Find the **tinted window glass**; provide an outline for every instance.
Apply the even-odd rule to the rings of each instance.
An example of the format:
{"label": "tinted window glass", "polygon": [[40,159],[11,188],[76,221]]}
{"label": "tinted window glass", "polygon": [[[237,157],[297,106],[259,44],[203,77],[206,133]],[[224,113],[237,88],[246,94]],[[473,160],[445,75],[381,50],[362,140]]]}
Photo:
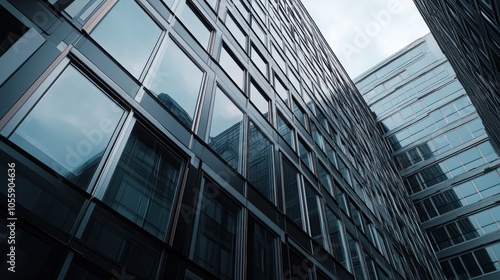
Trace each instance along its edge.
{"label": "tinted window glass", "polygon": [[189,4],[185,4],[181,13],[178,15],[181,21],[193,35],[204,48],[208,50],[211,34],[211,30],[207,26],[205,22],[200,19],[201,16],[195,13]]}
{"label": "tinted window glass", "polygon": [[222,68],[228,75],[236,84],[241,89],[243,89],[244,81],[244,71],[242,68],[232,55],[226,50],[226,47],[223,47],[221,51],[220,59],[219,61]]}
{"label": "tinted window glass", "polygon": [[303,228],[302,221],[301,207],[300,198],[300,194],[299,187],[300,189],[298,171],[289,164],[287,160],[283,159],[283,172],[282,176],[283,184],[283,188],[285,195],[286,212],[287,216],[291,219],[301,228]]}
{"label": "tinted window glass", "polygon": [[228,29],[239,44],[245,51],[246,49],[246,43],[247,39],[246,34],[242,31],[240,27],[235,21],[232,15],[228,13],[226,17],[225,24]]}
{"label": "tinted window glass", "polygon": [[277,255],[278,249],[276,245],[276,238],[272,233],[259,223],[252,219],[249,221],[248,262],[248,279],[277,279],[277,269],[278,265],[277,260]]}
{"label": "tinted window glass", "polygon": [[83,188],[88,184],[113,134],[124,111],[106,96],[102,92],[99,88],[73,67],[69,66],[56,80],[37,104],[14,132],[10,139],[18,145],[66,178]]}
{"label": "tinted window glass", "polygon": [[167,47],[160,55],[151,72],[151,76],[146,85],[157,97],[159,101],[185,125],[191,127],[204,73],[173,41],[169,41]]}
{"label": "tinted window glass", "polygon": [[91,33],[91,35],[99,44],[131,73],[134,77],[139,78],[157,42],[162,31],[158,26],[134,0],[119,0],[109,13],[101,21]]}
{"label": "tinted window glass", "polygon": [[262,91],[257,87],[255,86],[253,80],[250,86],[250,100],[260,112],[262,114],[267,118],[265,119],[269,119],[269,102]]}
{"label": "tinted window glass", "polygon": [[219,279],[236,279],[236,265],[237,255],[236,255],[238,240],[240,217],[240,208],[226,195],[214,189],[211,183],[207,183],[204,192],[196,228],[195,229],[194,246],[192,251],[194,261],[215,275]]}
{"label": "tinted window glass", "polygon": [[136,126],[133,131],[124,149],[110,183],[104,201],[120,213],[162,240],[166,233],[168,223],[173,205],[182,167],[182,160],[175,155],[166,147],[141,126]]}
{"label": "tinted window glass", "polygon": [[248,154],[248,179],[250,183],[265,195],[268,199],[272,200],[274,191],[273,184],[273,178],[274,178],[272,162],[272,146],[269,141],[265,138],[256,126],[252,123],[250,123]]}
{"label": "tinted window glass", "polygon": [[20,21],[4,8],[0,5],[0,27],[1,25],[0,32],[0,57],[29,29],[20,22]]}
{"label": "tinted window glass", "polygon": [[208,142],[211,148],[215,150],[229,165],[238,170],[240,161],[241,151],[243,120],[243,114],[237,106],[219,89],[217,89],[210,130],[209,138]]}

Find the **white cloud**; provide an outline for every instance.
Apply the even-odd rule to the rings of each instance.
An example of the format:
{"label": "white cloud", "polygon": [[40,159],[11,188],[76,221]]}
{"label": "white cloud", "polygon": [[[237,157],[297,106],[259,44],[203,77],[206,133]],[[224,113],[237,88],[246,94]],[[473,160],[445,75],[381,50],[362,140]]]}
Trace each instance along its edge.
{"label": "white cloud", "polygon": [[353,1],[341,0],[301,0],[322,32],[324,36],[348,73],[353,79],[365,71],[412,42],[428,33],[428,28],[411,0],[357,0]]}

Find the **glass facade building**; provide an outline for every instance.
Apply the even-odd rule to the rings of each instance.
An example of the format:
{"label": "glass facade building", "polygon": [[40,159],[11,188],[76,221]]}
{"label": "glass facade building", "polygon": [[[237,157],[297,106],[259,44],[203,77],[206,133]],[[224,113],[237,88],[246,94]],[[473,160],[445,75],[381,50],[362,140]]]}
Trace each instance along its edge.
{"label": "glass facade building", "polygon": [[458,78],[468,93],[471,101],[477,109],[478,113],[483,121],[487,132],[498,154],[500,151],[500,2],[493,0],[470,1],[432,0],[413,0],[437,41],[441,47],[456,72]]}
{"label": "glass facade building", "polygon": [[428,34],[398,52],[356,79],[356,84],[376,116],[380,125],[383,129],[394,160],[408,192],[417,209],[419,217],[435,250],[447,279],[497,279],[500,274],[500,208],[497,203],[500,196],[500,158],[495,152],[479,117],[450,64],[439,48],[432,35]]}
{"label": "glass facade building", "polygon": [[[439,264],[380,134],[370,111],[299,0],[234,0],[1,0],[0,105],[0,176],[6,187],[0,188],[0,223],[1,279],[424,279],[444,279]],[[15,249],[16,274],[8,271],[11,246]],[[14,222],[15,245],[11,244],[9,227]]]}

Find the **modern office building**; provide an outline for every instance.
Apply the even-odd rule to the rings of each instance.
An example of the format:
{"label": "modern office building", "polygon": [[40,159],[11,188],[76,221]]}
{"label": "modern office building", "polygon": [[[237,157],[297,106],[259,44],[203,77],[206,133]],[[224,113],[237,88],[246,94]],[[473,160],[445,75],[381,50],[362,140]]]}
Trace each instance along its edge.
{"label": "modern office building", "polygon": [[[3,185],[0,189],[0,223],[1,279],[417,279],[444,279],[439,265],[368,107],[299,1],[159,0],[0,0],[2,48],[0,59],[0,170]],[[16,273],[10,272],[14,262]]]}
{"label": "modern office building", "polygon": [[494,151],[480,119],[446,57],[442,53],[432,35],[428,34],[385,60],[356,79],[356,84],[376,116],[379,123],[384,131],[395,162],[409,194],[417,209],[421,221],[435,250],[447,279],[498,279],[500,275],[500,207],[498,203],[500,196],[500,158]]}
{"label": "modern office building", "polygon": [[500,2],[492,0],[470,1],[430,0],[414,0],[416,5],[444,53],[455,70],[459,80],[468,93],[471,100],[481,117],[492,142],[497,152],[500,153]]}

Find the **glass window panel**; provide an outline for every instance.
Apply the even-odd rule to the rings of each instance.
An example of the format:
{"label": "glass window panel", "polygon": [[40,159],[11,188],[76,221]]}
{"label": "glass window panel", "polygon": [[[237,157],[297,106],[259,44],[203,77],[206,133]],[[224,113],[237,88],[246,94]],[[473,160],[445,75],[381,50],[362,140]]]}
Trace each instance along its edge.
{"label": "glass window panel", "polygon": [[[220,1],[218,0],[205,0],[215,12],[217,9],[217,3]],[[167,1],[173,2],[176,0],[169,0]]]}
{"label": "glass window panel", "polygon": [[328,170],[327,169],[321,162],[319,162],[318,167],[318,175],[320,183],[331,193],[333,193],[333,185],[331,177]]}
{"label": "glass window panel", "polygon": [[235,59],[224,46],[221,51],[219,63],[222,68],[228,75],[236,84],[240,89],[243,89],[244,85],[244,70],[240,65]]}
{"label": "glass window panel", "polygon": [[262,56],[256,49],[254,45],[252,45],[251,48],[251,59],[253,62],[257,67],[262,74],[267,78],[267,63]]}
{"label": "glass window panel", "polygon": [[243,126],[243,114],[239,108],[218,88],[217,88],[211,123],[208,143],[212,149],[228,163],[232,167],[239,170],[239,164],[241,156],[241,146],[243,134],[242,132]]}
{"label": "glass window panel", "polygon": [[277,124],[277,128],[279,133],[290,146],[294,149],[294,135],[291,127],[290,126],[279,113],[278,115]]}
{"label": "glass window panel", "polygon": [[232,199],[218,190],[213,190],[214,186],[210,182],[205,185],[202,198],[200,205],[198,220],[194,230],[194,239],[192,251],[192,259],[197,263],[220,279],[235,279],[237,274],[237,252],[239,245],[238,237],[240,229],[241,220],[240,215],[241,209]]}
{"label": "glass window panel", "polygon": [[298,143],[299,151],[299,156],[301,159],[303,163],[305,163],[308,168],[312,170],[313,169],[312,162],[312,157],[310,149],[304,144],[302,140],[299,139]]}
{"label": "glass window panel", "polygon": [[252,122],[250,122],[249,142],[248,151],[248,179],[250,183],[265,195],[268,199],[272,201],[274,191],[273,182],[274,175],[272,161],[273,163],[272,152],[272,145]]}
{"label": "glass window panel", "polygon": [[467,270],[471,277],[473,277],[481,275],[482,273],[475,259],[472,254],[473,253],[468,253],[463,255],[462,254],[461,258]]}
{"label": "glass window panel", "polygon": [[307,215],[309,219],[310,235],[315,240],[320,244],[324,244],[323,230],[323,226],[324,222],[321,212],[321,207],[319,203],[318,196],[313,190],[311,185],[306,182],[305,187],[305,191],[307,207],[308,212]]}
{"label": "glass window panel", "polygon": [[68,66],[56,80],[37,104],[12,134],[10,140],[69,180],[81,187],[85,188],[90,181],[107,146],[124,112],[95,85],[73,66]]}
{"label": "glass window panel", "polygon": [[208,27],[204,20],[201,19],[202,16],[194,12],[190,4],[186,3],[182,10],[178,16],[183,24],[185,25],[187,29],[205,49],[208,49],[210,41],[211,33],[211,28]]}
{"label": "glass window panel", "polygon": [[[480,267],[482,268],[483,272],[483,273],[487,273],[492,272],[498,270],[498,268],[499,264],[495,262],[497,260],[492,259],[488,253],[486,249],[483,248],[478,250],[474,251],[474,255],[476,258]],[[496,265],[497,267],[494,266]]]}
{"label": "glass window panel", "polygon": [[141,126],[137,125],[133,130],[114,172],[104,199],[106,203],[126,217],[159,238],[164,240],[170,217],[183,165],[183,161]]}
{"label": "glass window panel", "polygon": [[282,177],[283,183],[283,188],[285,195],[285,199],[286,213],[289,218],[293,221],[301,228],[303,228],[302,221],[302,207],[300,202],[300,198],[299,187],[300,189],[299,180],[299,175],[296,169],[290,165],[286,159],[282,159],[283,171]]}
{"label": "glass window panel", "polygon": [[256,86],[254,81],[252,81],[250,85],[250,100],[252,103],[268,121],[270,119],[269,110],[269,100],[268,100],[266,95],[261,91],[259,87]]}
{"label": "glass window panel", "polygon": [[162,32],[160,28],[138,4],[132,0],[122,0],[117,2],[111,10],[99,23],[91,33],[91,37],[95,40],[126,69],[135,77],[139,78]]}
{"label": "glass window panel", "polygon": [[111,220],[112,215],[108,212],[97,206],[93,215],[88,223],[82,236],[82,240],[88,247],[113,260],[119,264],[125,270],[136,275],[141,279],[154,279],[158,271],[161,255],[161,248],[154,248],[147,240],[145,235],[141,235],[136,231],[132,231],[128,226],[126,230],[122,225],[118,225],[115,220]]}
{"label": "glass window panel", "polygon": [[347,252],[344,234],[343,233],[343,225],[338,217],[327,207],[325,207],[326,212],[326,216],[328,228],[332,249],[333,254],[336,259],[345,267],[347,267]]}
{"label": "glass window panel", "polygon": [[156,96],[161,103],[185,125],[188,127],[192,126],[195,110],[198,98],[204,75],[204,73],[180,48],[176,43],[169,39],[167,47],[160,53],[156,62],[151,71],[150,77],[146,85]]}
{"label": "glass window panel", "polygon": [[236,22],[232,15],[229,12],[226,16],[225,23],[226,26],[238,43],[245,51],[246,49],[246,44],[247,38],[246,34],[242,31],[241,27]]}
{"label": "glass window panel", "polygon": [[343,160],[339,158],[338,161],[339,170],[343,178],[350,184],[352,183],[351,181],[350,172],[348,168],[345,164]]}
{"label": "glass window panel", "polygon": [[348,235],[348,240],[349,248],[351,259],[353,272],[356,277],[356,279],[364,279],[364,277],[362,265],[359,252],[359,246],[355,239],[352,238],[350,234],[346,234]]}
{"label": "glass window panel", "polygon": [[278,267],[277,256],[278,249],[276,244],[276,237],[267,229],[253,219],[250,219],[249,225],[248,246],[248,262],[247,279],[278,279],[277,270]]}
{"label": "glass window panel", "polygon": [[453,267],[453,268],[455,271],[455,275],[458,276],[458,279],[468,279],[469,277],[463,265],[458,257],[451,259],[450,262]]}
{"label": "glass window panel", "polygon": [[310,262],[304,257],[295,252],[295,251],[291,249],[287,251],[290,253],[289,256],[290,265],[288,268],[288,262],[286,265],[284,262],[284,270],[286,270],[283,276],[283,279],[292,279],[311,280],[315,279],[313,273],[313,268]]}
{"label": "glass window panel", "polygon": [[294,98],[292,103],[293,105],[293,110],[294,114],[302,125],[306,128],[307,128],[307,119],[306,114],[302,108],[298,105],[296,100]]}
{"label": "glass window panel", "polygon": [[287,88],[283,85],[283,83],[275,74],[274,77],[274,87],[279,97],[286,103],[288,99],[288,92]]}
{"label": "glass window panel", "polygon": [[264,30],[255,18],[252,18],[251,25],[252,30],[253,30],[259,39],[262,43],[266,44],[266,34],[264,31]]}
{"label": "glass window panel", "polygon": [[2,6],[0,6],[0,26],[2,26],[0,37],[0,57],[13,45],[19,40],[28,29],[25,25],[14,16],[6,9]]}

